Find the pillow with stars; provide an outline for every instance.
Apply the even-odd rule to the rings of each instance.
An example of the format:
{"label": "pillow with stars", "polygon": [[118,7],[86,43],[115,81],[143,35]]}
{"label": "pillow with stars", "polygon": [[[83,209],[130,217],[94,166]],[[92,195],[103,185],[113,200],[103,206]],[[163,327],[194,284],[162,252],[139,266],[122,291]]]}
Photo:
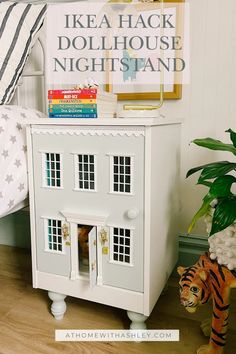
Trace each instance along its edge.
{"label": "pillow with stars", "polygon": [[28,193],[27,165],[26,152],[27,154],[26,140],[24,124],[24,119],[31,118],[36,119],[43,116],[42,113],[32,109],[16,106],[0,105],[0,217],[5,216],[17,210],[23,206],[23,202],[26,200]]}

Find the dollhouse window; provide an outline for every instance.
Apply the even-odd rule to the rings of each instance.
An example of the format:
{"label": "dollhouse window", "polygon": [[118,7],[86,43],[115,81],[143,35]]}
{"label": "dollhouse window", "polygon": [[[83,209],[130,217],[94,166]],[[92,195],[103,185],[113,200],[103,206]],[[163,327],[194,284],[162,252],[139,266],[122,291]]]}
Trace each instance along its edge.
{"label": "dollhouse window", "polygon": [[61,154],[57,153],[45,153],[43,157],[44,157],[45,163],[45,171],[44,186],[52,188],[61,188],[62,186],[62,169],[61,167],[62,163],[61,158]]}
{"label": "dollhouse window", "polygon": [[75,155],[75,165],[76,169],[75,174],[75,187],[77,190],[88,191],[96,191],[96,156],[91,154],[77,154],[79,155]]}
{"label": "dollhouse window", "polygon": [[112,160],[112,174],[111,178],[112,184],[111,188],[112,192],[126,194],[132,194],[132,175],[133,161],[133,157],[129,156],[111,156]]}
{"label": "dollhouse window", "polygon": [[47,222],[47,235],[48,251],[57,252],[63,252],[63,246],[62,227],[62,221],[60,220],[48,219]]}
{"label": "dollhouse window", "polygon": [[117,263],[129,264],[129,266],[132,262],[132,253],[131,255],[132,247],[132,230],[128,229],[120,228],[113,227],[115,228],[112,228],[112,239],[111,241],[112,245],[111,250],[112,248],[111,257],[111,261]]}

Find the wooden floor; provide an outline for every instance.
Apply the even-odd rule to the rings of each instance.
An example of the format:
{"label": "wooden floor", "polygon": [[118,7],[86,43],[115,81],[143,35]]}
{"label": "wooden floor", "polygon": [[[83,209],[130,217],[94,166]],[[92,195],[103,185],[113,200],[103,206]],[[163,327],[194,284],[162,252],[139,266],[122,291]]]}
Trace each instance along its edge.
{"label": "wooden floor", "polygon": [[[199,326],[201,320],[207,317],[210,312],[210,305],[200,308],[195,315],[188,314],[180,305],[178,296],[177,279],[170,279],[168,288],[164,296],[160,298],[147,322],[149,329],[180,329],[180,342],[176,343],[153,343],[141,343],[113,342],[109,343],[101,342],[69,342],[59,343],[54,341],[54,329],[129,329],[129,321],[124,310],[118,309],[73,298],[67,298],[67,311],[64,319],[59,322],[54,320],[49,311],[49,302],[46,291],[33,289],[31,285],[31,273],[30,256],[28,251],[0,245],[0,354],[7,354],[55,354],[63,352],[70,354],[78,353],[87,354],[121,354],[125,353],[136,354],[194,354],[199,346],[208,341],[201,333]],[[232,301],[230,330],[227,340],[225,354],[236,354],[236,301]]]}

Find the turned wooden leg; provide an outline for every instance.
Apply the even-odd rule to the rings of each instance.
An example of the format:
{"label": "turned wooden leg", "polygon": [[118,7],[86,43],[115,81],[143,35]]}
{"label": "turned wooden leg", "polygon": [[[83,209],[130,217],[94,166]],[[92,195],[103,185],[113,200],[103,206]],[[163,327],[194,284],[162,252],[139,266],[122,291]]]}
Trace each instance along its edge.
{"label": "turned wooden leg", "polygon": [[145,330],[147,327],[145,321],[147,320],[148,316],[130,311],[127,311],[127,314],[130,320],[132,321],[130,325],[130,329],[135,330]]}
{"label": "turned wooden leg", "polygon": [[66,305],[65,301],[66,295],[64,295],[57,293],[49,291],[48,294],[49,298],[53,301],[51,307],[51,312],[57,321],[63,319],[64,315],[64,314],[66,311]]}

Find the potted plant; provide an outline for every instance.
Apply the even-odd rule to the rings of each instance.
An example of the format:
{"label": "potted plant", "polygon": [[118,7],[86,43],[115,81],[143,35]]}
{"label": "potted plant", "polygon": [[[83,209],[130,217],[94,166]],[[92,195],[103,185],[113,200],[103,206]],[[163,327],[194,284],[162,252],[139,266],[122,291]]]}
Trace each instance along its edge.
{"label": "potted plant", "polygon": [[[210,163],[190,169],[187,173],[187,178],[196,172],[201,171],[197,184],[205,185],[208,189],[206,194],[203,199],[203,202],[200,208],[194,216],[187,232],[190,233],[195,225],[199,218],[209,215],[212,216],[212,220],[209,232],[209,236],[216,234],[232,225],[236,219],[236,194],[233,193],[232,188],[233,185],[236,181],[235,173],[236,169],[236,159],[235,162],[224,161],[214,162]],[[202,147],[213,150],[229,152],[235,156],[236,156],[236,132],[229,128],[226,132],[230,134],[231,143],[227,143],[211,138],[195,139],[193,143]]]}

